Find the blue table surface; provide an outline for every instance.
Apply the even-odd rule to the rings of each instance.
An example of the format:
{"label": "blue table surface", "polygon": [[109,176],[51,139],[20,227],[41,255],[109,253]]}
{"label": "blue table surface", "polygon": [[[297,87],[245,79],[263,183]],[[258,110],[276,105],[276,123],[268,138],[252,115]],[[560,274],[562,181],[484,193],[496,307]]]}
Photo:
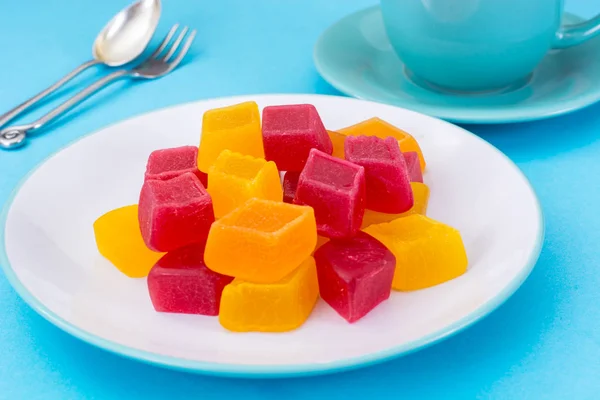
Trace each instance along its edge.
{"label": "blue table surface", "polygon": [[[539,196],[547,222],[547,235],[541,257],[532,274],[515,295],[491,315],[457,336],[420,352],[369,368],[321,377],[279,380],[238,380],[200,376],[153,367],[104,352],[69,336],[37,315],[14,292],[4,277],[0,275],[0,399],[110,399],[217,398],[227,395],[253,399],[326,397],[366,398],[370,394],[377,398],[462,399],[598,399],[600,386],[600,217],[597,208],[600,191],[596,178],[600,172],[600,104],[567,116],[526,124],[467,127],[505,152],[527,174]],[[51,131],[35,139],[29,146],[17,152],[0,152],[0,204],[4,203],[17,182],[41,160],[77,137],[124,118],[182,102],[228,95],[278,92],[340,94],[319,77],[312,62],[312,47],[321,32],[344,15],[376,3],[372,0],[229,0],[211,1],[165,0],[160,29],[163,33],[174,21],[190,25],[199,32],[189,63],[169,76],[155,82],[115,84],[74,111]],[[20,1],[0,0],[0,41],[3,57],[0,67],[0,110],[8,109],[38,91],[90,57],[91,42],[112,14],[126,5],[128,0],[86,0]],[[600,10],[597,2],[589,0],[568,0],[568,10],[588,17]],[[79,79],[75,89],[95,78],[95,71]]]}

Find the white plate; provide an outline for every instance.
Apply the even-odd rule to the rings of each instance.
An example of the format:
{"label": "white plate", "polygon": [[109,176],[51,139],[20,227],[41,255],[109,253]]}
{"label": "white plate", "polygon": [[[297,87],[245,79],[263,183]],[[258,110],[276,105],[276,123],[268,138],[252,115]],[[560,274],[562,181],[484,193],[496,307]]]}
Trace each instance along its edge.
{"label": "white plate", "polygon": [[[303,375],[335,371],[370,364],[418,349],[457,332],[490,312],[510,296],[528,276],[538,257],[543,239],[543,221],[538,201],[528,182],[515,165],[496,149],[476,136],[454,125],[404,109],[348,98],[310,95],[261,95],[203,101],[166,109],[127,120],[85,137],[48,159],[26,178],[7,205],[0,221],[0,262],[11,283],[28,304],[50,321],[70,333],[92,344],[125,356],[173,368],[224,375],[251,376]],[[357,323],[349,325],[321,300],[304,326],[293,332],[278,334],[250,333],[242,334],[225,331],[214,317],[161,314],[154,312],[147,293],[145,279],[128,279],[98,255],[91,225],[97,217],[111,209],[137,202],[148,154],[155,149],[199,143],[201,116],[205,110],[249,100],[256,100],[261,107],[272,104],[312,103],[317,107],[327,128],[340,128],[374,116],[382,118],[413,134],[421,145],[428,164],[425,182],[432,188],[428,216],[459,228],[470,260],[468,272],[455,280],[429,289],[408,293],[397,293]]]}

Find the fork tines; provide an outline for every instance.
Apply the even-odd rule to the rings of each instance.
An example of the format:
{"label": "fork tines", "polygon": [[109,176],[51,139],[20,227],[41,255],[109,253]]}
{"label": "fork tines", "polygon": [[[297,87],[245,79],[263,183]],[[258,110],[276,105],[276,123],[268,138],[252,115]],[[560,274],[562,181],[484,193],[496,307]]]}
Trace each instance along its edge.
{"label": "fork tines", "polygon": [[186,26],[183,28],[172,44],[171,41],[179,29],[179,24],[175,24],[171,28],[159,46],[154,53],[152,53],[151,58],[170,63],[174,69],[179,64],[185,56],[189,49],[196,35],[196,30],[192,30],[187,37],[180,51],[177,54],[177,51],[190,29]]}

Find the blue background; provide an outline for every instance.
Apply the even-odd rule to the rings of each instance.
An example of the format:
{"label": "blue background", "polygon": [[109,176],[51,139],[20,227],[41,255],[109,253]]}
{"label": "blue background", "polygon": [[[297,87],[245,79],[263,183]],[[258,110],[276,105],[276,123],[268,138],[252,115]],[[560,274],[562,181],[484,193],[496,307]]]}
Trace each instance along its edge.
{"label": "blue background", "polygon": [[[114,356],[70,337],[41,318],[20,300],[4,278],[0,276],[0,399],[101,399],[218,398],[227,395],[251,399],[329,397],[365,398],[368,394],[381,398],[490,399],[600,399],[600,216],[597,205],[600,198],[600,104],[570,115],[540,122],[514,125],[466,126],[502,150],[517,163],[531,181],[540,198],[547,222],[547,235],[540,261],[521,289],[499,309],[465,332],[423,351],[367,369],[316,378],[277,380],[236,380],[200,376],[164,370]],[[278,92],[339,94],[319,77],[312,63],[312,48],[320,32],[344,15],[376,3],[372,0],[223,0],[215,1],[166,0],[159,33],[164,33],[173,22],[182,22],[200,31],[188,64],[171,75],[155,82],[115,84],[78,108],[53,129],[17,152],[0,152],[0,204],[4,203],[17,181],[46,156],[77,137],[124,118],[177,103],[228,95]],[[89,57],[94,36],[112,15],[127,4],[127,0],[19,0],[0,0],[0,46],[3,56],[0,65],[0,110],[8,109],[38,91]],[[592,0],[568,0],[567,10],[590,17],[600,6]],[[95,78],[93,71],[80,79],[71,92]]]}

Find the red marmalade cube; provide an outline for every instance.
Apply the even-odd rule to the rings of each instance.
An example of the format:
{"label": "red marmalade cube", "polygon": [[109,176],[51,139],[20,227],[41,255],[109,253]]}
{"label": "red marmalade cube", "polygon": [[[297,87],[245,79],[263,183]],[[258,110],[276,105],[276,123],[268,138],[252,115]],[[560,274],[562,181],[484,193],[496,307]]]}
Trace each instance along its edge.
{"label": "red marmalade cube", "polygon": [[321,246],[314,254],[316,262],[320,296],[340,315],[350,323],[357,321],[390,296],[396,263],[393,253],[380,242],[364,232],[360,232],[351,239],[333,239]]}
{"label": "red marmalade cube", "polygon": [[293,199],[294,199],[298,182],[300,173],[296,172],[289,171],[285,173],[283,181],[283,201],[287,203],[293,203]]}
{"label": "red marmalade cube", "polygon": [[179,176],[187,172],[192,172],[197,176],[205,187],[207,186],[207,175],[199,170],[197,166],[197,160],[198,146],[181,146],[183,147],[170,148],[153,151],[148,158],[145,175],[145,180],[168,180]]}
{"label": "red marmalade cube", "polygon": [[223,275],[208,269],[204,262],[204,255],[205,243],[200,243],[187,246],[168,253],[161,258],[150,271],[147,281],[150,298],[156,311],[163,312],[208,315],[213,316],[218,315],[222,291],[226,285],[232,281],[233,277]]}
{"label": "red marmalade cube", "polygon": [[394,214],[405,212],[413,206],[414,200],[406,163],[403,155],[400,150],[397,140],[391,137],[384,139],[373,136],[348,136],[345,141],[345,156],[346,160],[364,167],[366,183],[366,208],[378,212]]}
{"label": "red marmalade cube", "polygon": [[211,224],[215,221],[212,202],[210,196],[196,175],[188,172],[167,181],[155,180],[149,180],[144,183],[140,194],[138,216],[142,236],[147,246],[152,250],[166,252],[194,243],[206,241]]}
{"label": "red marmalade cube", "polygon": [[332,238],[345,238],[353,236],[359,231],[365,211],[365,179],[364,168],[350,162],[332,156],[312,148],[305,167],[299,177],[294,202],[296,204],[307,205],[313,208],[317,225],[317,230],[320,235]]}
{"label": "red marmalade cube", "polygon": [[405,159],[409,176],[410,182],[416,182],[423,183],[423,177],[419,159],[417,152],[404,152],[403,154]]}
{"label": "red marmalade cube", "polygon": [[309,104],[270,106],[263,108],[262,129],[265,157],[269,161],[274,161],[280,171],[290,171],[299,172],[303,169],[311,149],[315,148],[329,154],[333,153],[333,146],[330,138],[315,107]]}

